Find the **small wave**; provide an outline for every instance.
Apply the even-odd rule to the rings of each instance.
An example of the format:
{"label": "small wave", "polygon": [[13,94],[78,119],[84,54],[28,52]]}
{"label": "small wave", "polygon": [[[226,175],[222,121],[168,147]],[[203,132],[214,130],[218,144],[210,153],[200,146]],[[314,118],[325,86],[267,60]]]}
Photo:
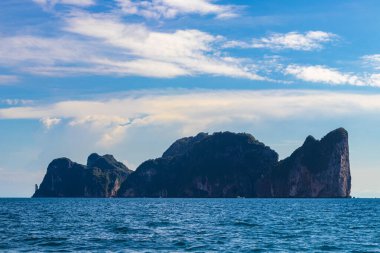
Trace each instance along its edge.
{"label": "small wave", "polygon": [[47,242],[43,242],[38,244],[38,246],[49,247],[55,247],[65,245],[65,242],[59,241],[49,241]]}
{"label": "small wave", "polygon": [[234,226],[249,227],[257,227],[261,226],[259,224],[243,221],[237,221],[233,223]]}
{"label": "small wave", "polygon": [[115,226],[110,229],[114,232],[118,234],[126,234],[132,232],[132,229],[130,227],[126,226]]}
{"label": "small wave", "polygon": [[167,221],[161,221],[157,222],[153,221],[150,221],[145,224],[149,227],[157,228],[155,227],[166,227],[170,225],[171,225],[171,223]]}
{"label": "small wave", "polygon": [[[10,211],[0,218],[0,252],[6,251],[15,252],[52,252],[69,251],[104,252],[108,250],[118,252],[182,252],[186,251],[207,252],[273,252],[296,251],[300,252],[311,251],[321,252],[352,251],[376,251],[378,247],[379,220],[374,212],[358,213],[351,210],[362,210],[358,207],[372,206],[376,211],[379,205],[379,200],[347,200],[347,205],[341,205],[341,200],[312,200],[302,208],[295,208],[289,213],[288,207],[295,203],[303,204],[306,200],[286,199],[279,201],[275,199],[261,200],[244,200],[245,204],[237,209],[235,201],[220,199],[203,200],[181,199],[176,200],[166,199],[125,199],[106,200],[108,199],[75,200],[53,199],[48,202],[42,199],[22,200],[19,205],[14,205],[12,201],[0,199],[0,215],[5,209]],[[119,204],[108,207],[111,200],[128,203],[128,208],[121,208]],[[20,214],[19,219],[8,219],[9,215],[10,212]],[[326,219],[324,213],[327,208],[334,219]],[[77,212],[89,214],[85,218],[76,216]],[[329,237],[325,237],[326,231],[334,231]],[[44,211],[55,214],[46,218]],[[349,211],[350,218],[340,216]],[[216,206],[221,215],[214,215]],[[107,207],[98,212],[100,206]],[[151,208],[145,208],[148,202]],[[36,202],[41,204],[36,209]],[[344,243],[340,241],[344,237]],[[56,221],[52,222],[53,217]]]}
{"label": "small wave", "polygon": [[196,246],[191,246],[187,248],[186,247],[186,251],[199,251],[206,250],[207,246],[205,245],[198,245]]}
{"label": "small wave", "polygon": [[23,239],[23,241],[28,242],[36,242],[41,241],[41,238],[39,237],[27,237]]}
{"label": "small wave", "polygon": [[187,244],[185,241],[181,240],[177,241],[174,243],[175,246],[182,247],[186,246]]}
{"label": "small wave", "polygon": [[341,250],[341,248],[331,245],[323,245],[317,248],[320,250],[325,251],[332,251]]}
{"label": "small wave", "polygon": [[268,250],[269,249],[256,248],[251,250],[253,252],[267,252]]}

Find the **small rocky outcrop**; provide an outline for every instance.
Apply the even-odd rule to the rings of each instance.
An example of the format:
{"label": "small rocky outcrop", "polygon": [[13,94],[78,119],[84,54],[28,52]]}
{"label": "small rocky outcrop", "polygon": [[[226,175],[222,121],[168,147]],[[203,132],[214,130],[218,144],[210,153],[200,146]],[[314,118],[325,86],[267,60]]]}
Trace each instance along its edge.
{"label": "small rocky outcrop", "polygon": [[121,185],[132,171],[128,169],[125,165],[119,162],[111,155],[107,155],[101,156],[95,153],[88,156],[87,165],[83,165],[73,162],[67,158],[61,158],[53,160],[49,165],[47,169],[47,172],[40,186],[41,187],[36,187],[36,191],[32,197],[115,197]]}

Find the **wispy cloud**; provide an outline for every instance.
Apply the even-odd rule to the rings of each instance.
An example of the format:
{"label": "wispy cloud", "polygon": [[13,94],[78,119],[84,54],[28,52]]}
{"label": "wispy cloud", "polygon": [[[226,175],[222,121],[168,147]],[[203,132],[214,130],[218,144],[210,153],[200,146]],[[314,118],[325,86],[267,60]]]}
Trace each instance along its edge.
{"label": "wispy cloud", "polygon": [[70,63],[82,64],[89,60],[84,57],[87,56],[91,56],[91,50],[95,44],[87,41],[81,41],[66,37],[58,38],[51,38],[31,36],[11,36],[9,37],[0,37],[0,56],[1,54],[0,63],[3,66],[9,66],[21,69],[22,70],[30,70],[30,73],[35,68],[51,66],[66,65]]}
{"label": "wispy cloud", "polygon": [[19,78],[17,76],[11,75],[0,75],[0,85],[3,84],[3,85],[10,84],[14,83],[19,81]]}
{"label": "wispy cloud", "polygon": [[37,4],[41,5],[42,7],[46,9],[50,9],[54,7],[54,6],[58,4],[67,5],[77,6],[82,7],[86,7],[91,6],[95,4],[95,0],[31,0]]}
{"label": "wispy cloud", "polygon": [[177,0],[148,0],[144,1],[134,0],[117,0],[117,1],[123,12],[128,15],[137,15],[142,16],[146,18],[152,19],[159,19],[163,18],[168,19],[177,17],[179,15],[193,14],[208,15],[214,15],[219,18],[228,18],[237,16],[236,7],[229,5],[221,5],[213,3],[213,1],[209,0],[193,0],[189,1]]}
{"label": "wispy cloud", "polygon": [[318,82],[332,84],[344,84],[359,85],[361,86],[365,84],[355,75],[348,73],[343,73],[335,69],[324,66],[317,65],[311,66],[289,65],[285,70],[285,74],[293,75],[298,79],[303,80],[309,82]]}
{"label": "wispy cloud", "polygon": [[102,14],[93,14],[82,12],[75,12],[65,19],[66,36],[56,38],[48,38],[32,36],[0,37],[0,65],[19,69],[19,70],[39,75],[63,76],[80,74],[111,75],[127,76],[132,75],[165,78],[170,78],[180,76],[191,76],[204,74],[258,80],[266,79],[257,74],[251,62],[244,59],[229,56],[218,48],[218,44],[222,38],[197,30],[177,30],[173,32],[164,32],[154,31],[142,24],[125,23],[117,16]]}
{"label": "wispy cloud", "polygon": [[364,63],[369,65],[377,70],[380,70],[380,54],[374,54],[372,55],[366,55],[362,57],[362,59]]}
{"label": "wispy cloud", "polygon": [[319,117],[335,117],[366,113],[380,113],[380,95],[368,95],[347,93],[312,91],[287,91],[283,90],[273,91],[198,91],[181,90],[177,91],[153,92],[137,92],[118,98],[106,100],[66,101],[45,105],[0,109],[0,119],[42,119],[42,123],[47,127],[63,122],[68,127],[89,129],[98,139],[98,146],[111,146],[123,140],[129,129],[144,127],[164,129],[174,125],[184,134],[193,134],[198,131],[202,131],[213,125],[225,125],[235,121],[255,123],[273,119],[287,119],[291,117],[299,117],[303,119]]}
{"label": "wispy cloud", "polygon": [[321,49],[325,43],[331,42],[339,38],[335,34],[322,31],[310,31],[303,33],[295,32],[291,32],[283,34],[281,33],[274,33],[266,37],[263,37],[258,39],[254,39],[250,42],[236,41],[228,41],[223,47],[230,48],[238,47],[243,48],[265,48],[275,50],[284,50],[286,49],[304,51],[309,51]]}
{"label": "wispy cloud", "polygon": [[290,65],[285,68],[284,73],[288,75],[291,75],[300,80],[308,82],[320,83],[324,83],[332,85],[344,85],[365,86],[380,87],[380,74],[370,74],[364,73],[360,74],[350,73],[345,73],[338,70],[337,69],[319,65],[309,66],[294,65]]}
{"label": "wispy cloud", "polygon": [[[234,13],[235,7],[221,4],[208,0],[183,1],[179,0],[155,0],[149,1],[117,0],[107,12],[93,12],[79,8],[70,9],[58,14],[59,21],[59,32],[52,37],[29,35],[0,36],[0,67],[11,69],[12,73],[21,72],[55,77],[79,75],[128,76],[139,76],[159,78],[172,78],[184,76],[220,76],[253,80],[289,83],[292,76],[301,81],[338,85],[370,86],[379,87],[380,83],[380,56],[376,54],[363,56],[361,61],[372,66],[372,71],[367,73],[357,73],[343,72],[337,69],[323,65],[305,65],[291,64],[292,59],[287,59],[285,64],[278,58],[272,56],[252,57],[235,56],[233,51],[225,48],[237,47],[258,49],[311,51],[320,49],[339,38],[336,34],[319,30],[302,32],[272,33],[265,37],[256,37],[249,42],[239,41],[230,41],[225,37],[196,29],[177,29],[167,30],[160,27],[153,28],[143,23],[133,23],[123,15],[127,13],[156,18],[170,18],[186,14],[214,15],[218,17],[227,16]],[[97,3],[92,0],[33,0],[38,4],[49,6],[60,4],[80,6],[90,6]],[[0,75],[0,85],[18,81],[16,76]]]}
{"label": "wispy cloud", "polygon": [[[147,73],[151,70],[155,69],[164,76],[167,70],[169,70],[168,75],[171,76],[207,74],[236,77],[258,80],[265,79],[258,75],[251,69],[244,65],[243,59],[224,56],[215,45],[222,38],[197,30],[178,30],[173,33],[152,31],[147,27],[143,25],[128,24],[122,23],[118,18],[102,18],[93,14],[85,14],[81,13],[67,19],[67,31],[100,40],[104,44],[122,49],[124,54],[129,56],[137,62],[142,61],[144,67],[140,69]],[[108,61],[109,64],[123,67],[123,63],[116,61]],[[161,64],[163,68],[159,68]]]}
{"label": "wispy cloud", "polygon": [[33,104],[34,101],[33,100],[19,99],[2,99],[1,101],[0,99],[0,104],[4,104],[10,106],[16,106],[20,105],[23,106]]}
{"label": "wispy cloud", "polygon": [[61,121],[61,119],[57,118],[49,117],[45,117],[40,120],[44,126],[45,126],[47,130],[51,129],[53,126],[58,125]]}

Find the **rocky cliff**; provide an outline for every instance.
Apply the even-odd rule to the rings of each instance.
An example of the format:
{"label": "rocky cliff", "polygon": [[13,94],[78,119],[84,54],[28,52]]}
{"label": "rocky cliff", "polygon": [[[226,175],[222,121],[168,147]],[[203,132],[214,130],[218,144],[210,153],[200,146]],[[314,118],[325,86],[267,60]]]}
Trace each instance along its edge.
{"label": "rocky cliff", "polygon": [[257,140],[250,134],[225,132],[211,134],[201,133],[194,137],[182,138],[173,143],[164,153],[162,157],[144,162],[132,173],[122,164],[118,162],[110,155],[101,156],[94,154],[88,158],[87,166],[76,164],[65,158],[55,160],[49,165],[47,173],[40,187],[35,193],[34,197],[115,197],[256,197],[350,197],[351,181],[349,158],[348,133],[342,127],[331,132],[321,139],[317,140],[311,136],[307,137],[303,145],[290,156],[282,161],[278,161],[278,154],[270,148]]}
{"label": "rocky cliff", "polygon": [[126,179],[131,172],[125,165],[119,162],[111,155],[107,155],[101,156],[97,154],[91,154],[88,158],[87,165],[83,165],[73,162],[69,159],[65,158],[54,159],[49,165],[47,169],[47,172],[40,186],[41,187],[36,187],[36,191],[32,197],[115,197],[121,185]]}
{"label": "rocky cliff", "polygon": [[119,190],[118,196],[123,197],[260,197],[350,197],[351,179],[349,161],[348,136],[346,129],[340,128],[331,132],[319,141],[309,135],[301,147],[296,150],[289,158],[279,161],[277,153],[248,134],[220,133],[209,135],[202,133],[194,137],[183,138],[175,142],[160,158],[144,162],[124,183]]}
{"label": "rocky cliff", "polygon": [[127,180],[121,187],[118,196],[123,197],[234,197],[238,196],[253,197],[257,196],[256,189],[257,183],[278,161],[278,154],[248,134],[237,134],[227,132],[223,133],[216,133],[212,135],[202,134],[189,138],[181,139],[174,143],[164,154],[161,158],[144,162]]}
{"label": "rocky cliff", "polygon": [[349,197],[351,188],[351,180],[349,158],[348,133],[345,129],[340,128],[329,133],[319,141],[311,136],[307,137],[303,145],[299,148],[289,157],[279,162],[271,174],[271,196],[282,197]]}

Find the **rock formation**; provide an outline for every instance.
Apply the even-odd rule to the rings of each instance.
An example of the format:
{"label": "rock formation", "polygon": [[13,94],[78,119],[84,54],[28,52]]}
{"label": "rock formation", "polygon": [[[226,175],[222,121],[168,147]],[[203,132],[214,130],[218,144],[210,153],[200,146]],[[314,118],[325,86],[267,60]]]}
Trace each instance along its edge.
{"label": "rock formation", "polygon": [[351,180],[349,158],[348,135],[347,130],[340,128],[329,133],[319,141],[310,136],[308,136],[303,145],[299,148],[289,157],[280,162],[273,171],[272,178],[271,196],[282,197],[349,197],[351,188]]}
{"label": "rock formation", "polygon": [[261,179],[271,168],[277,164],[278,158],[278,154],[248,134],[237,134],[226,132],[224,133],[216,133],[212,135],[202,134],[195,137],[181,139],[175,142],[164,154],[162,158],[147,161],[140,165],[137,169],[127,180],[122,186],[119,192],[119,197],[234,197],[238,196],[253,197],[257,196],[256,191],[257,181]]}
{"label": "rock formation", "polygon": [[36,188],[36,191],[32,197],[115,197],[121,185],[132,171],[128,169],[125,165],[115,160],[115,158],[111,155],[107,155],[101,156],[97,154],[91,154],[88,158],[86,166],[73,162],[69,159],[65,158],[54,159],[49,165],[45,176],[39,188]]}
{"label": "rock formation", "polygon": [[319,141],[311,136],[307,137],[303,145],[290,156],[282,161],[278,161],[278,154],[273,150],[257,140],[250,134],[225,132],[211,134],[201,133],[194,137],[182,138],[173,143],[164,153],[161,158],[145,161],[132,173],[122,164],[118,162],[110,155],[100,156],[93,153],[88,159],[87,166],[76,164],[65,158],[55,160],[49,165],[47,173],[42,183],[34,196],[39,197],[141,197],[315,197],[350,197],[351,180],[349,160],[348,133],[342,127],[329,133]]}

